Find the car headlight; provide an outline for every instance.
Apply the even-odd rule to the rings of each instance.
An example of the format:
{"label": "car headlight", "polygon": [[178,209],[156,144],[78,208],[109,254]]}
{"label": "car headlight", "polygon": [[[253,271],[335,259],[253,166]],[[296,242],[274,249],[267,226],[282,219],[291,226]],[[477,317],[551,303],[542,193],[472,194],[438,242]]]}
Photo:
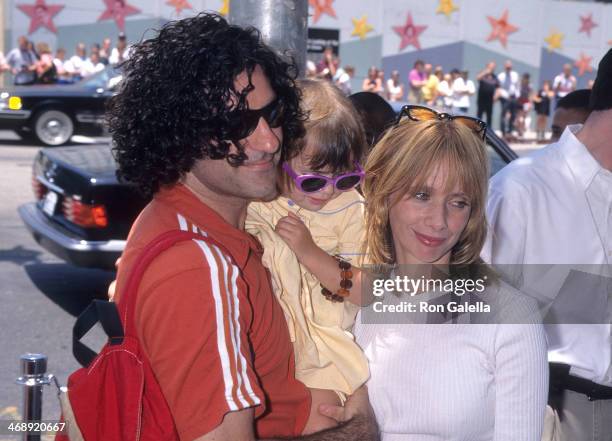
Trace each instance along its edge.
{"label": "car headlight", "polygon": [[17,110],[21,110],[22,106],[22,99],[18,96],[10,96],[8,92],[0,92],[0,110],[4,109]]}
{"label": "car headlight", "polygon": [[6,92],[0,92],[0,110],[4,109],[4,108],[8,107],[8,102],[9,94]]}

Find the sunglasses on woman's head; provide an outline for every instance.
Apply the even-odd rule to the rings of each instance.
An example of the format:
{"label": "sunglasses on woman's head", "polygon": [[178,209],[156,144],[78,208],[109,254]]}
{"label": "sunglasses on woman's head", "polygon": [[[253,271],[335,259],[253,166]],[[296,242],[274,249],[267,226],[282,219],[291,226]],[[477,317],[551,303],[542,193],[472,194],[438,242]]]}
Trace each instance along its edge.
{"label": "sunglasses on woman's head", "polygon": [[356,168],[353,172],[344,173],[334,177],[330,177],[313,173],[298,175],[287,162],[283,163],[282,168],[293,180],[297,188],[304,193],[314,193],[322,190],[327,186],[331,184],[339,191],[347,191],[353,189],[363,180],[365,173],[357,161],[354,164]]}
{"label": "sunglasses on woman's head", "polygon": [[284,104],[278,97],[267,105],[259,109],[255,109],[235,110],[230,112],[229,119],[229,130],[232,135],[232,139],[240,140],[246,138],[252,134],[259,124],[260,119],[263,118],[270,128],[278,128],[284,123]]}
{"label": "sunglasses on woman's head", "polygon": [[473,130],[484,140],[486,139],[486,132],[487,124],[482,120],[472,117],[461,115],[453,115],[446,113],[442,113],[427,107],[415,105],[404,105],[401,110],[395,125],[397,125],[404,117],[408,117],[411,121],[417,121],[442,120],[447,119],[452,121],[456,121],[465,125]]}

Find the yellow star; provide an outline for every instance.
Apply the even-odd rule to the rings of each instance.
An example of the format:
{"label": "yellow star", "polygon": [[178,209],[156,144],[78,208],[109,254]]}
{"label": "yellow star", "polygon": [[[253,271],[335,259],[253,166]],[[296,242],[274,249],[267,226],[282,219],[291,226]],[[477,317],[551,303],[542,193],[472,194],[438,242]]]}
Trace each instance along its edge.
{"label": "yellow star", "polygon": [[453,4],[453,0],[440,0],[440,2],[437,9],[436,8],[436,13],[441,13],[445,14],[449,19],[451,15],[451,14],[459,9],[456,5]]}
{"label": "yellow star", "polygon": [[551,52],[555,49],[562,49],[562,41],[564,37],[564,34],[556,31],[555,29],[552,29],[550,34],[549,35],[549,36],[544,39],[548,44],[548,51]]}
{"label": "yellow star", "polygon": [[361,40],[365,39],[367,33],[375,29],[367,23],[367,16],[365,15],[360,19],[353,18],[352,21],[354,26],[354,30],[352,31],[351,36],[359,36]]}
{"label": "yellow star", "polygon": [[229,12],[229,1],[231,0],[222,0],[223,3],[220,10],[219,11],[220,14],[224,16],[228,16]]}

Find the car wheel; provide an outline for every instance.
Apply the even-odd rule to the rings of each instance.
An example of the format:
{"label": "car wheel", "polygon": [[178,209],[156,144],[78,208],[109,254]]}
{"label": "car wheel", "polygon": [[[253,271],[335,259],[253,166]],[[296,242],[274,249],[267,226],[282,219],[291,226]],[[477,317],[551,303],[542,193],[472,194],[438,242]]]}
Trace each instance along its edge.
{"label": "car wheel", "polygon": [[43,144],[50,146],[58,146],[67,143],[74,133],[74,125],[70,116],[63,112],[58,110],[44,110],[37,115],[34,121],[33,127],[33,131],[37,139]]}

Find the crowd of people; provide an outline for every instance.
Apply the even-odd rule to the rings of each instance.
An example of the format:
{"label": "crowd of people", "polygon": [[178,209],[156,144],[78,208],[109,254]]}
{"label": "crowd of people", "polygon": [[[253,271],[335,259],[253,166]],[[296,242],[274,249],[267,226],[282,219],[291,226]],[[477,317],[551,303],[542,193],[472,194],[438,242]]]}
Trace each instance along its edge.
{"label": "crowd of people", "polygon": [[[496,62],[490,61],[474,80],[470,79],[468,71],[455,68],[446,73],[442,66],[435,66],[418,59],[406,76],[406,82],[402,78],[406,74],[394,69],[387,79],[383,70],[374,66],[370,67],[362,83],[361,90],[376,93],[389,101],[406,101],[412,104],[431,106],[445,112],[456,114],[471,114],[483,119],[491,126],[493,122],[492,118],[494,102],[499,102],[500,116],[499,127],[503,136],[509,140],[523,139],[532,126],[532,116],[535,112],[535,133],[537,141],[545,142],[550,113],[561,98],[576,89],[577,83],[570,64],[565,64],[562,71],[552,80],[543,80],[540,88],[534,88],[529,73],[520,74],[514,70],[511,61],[507,59],[501,72],[496,72]],[[331,48],[326,48],[322,59],[317,65],[311,61],[307,77],[328,78],[347,94],[351,93],[350,80],[355,76],[355,69],[351,66],[340,67],[339,58],[334,55]],[[476,96],[476,109],[471,107],[471,96]]]}
{"label": "crowd of people", "polygon": [[86,44],[81,42],[77,44],[73,55],[68,58],[66,49],[61,47],[57,48],[54,55],[49,43],[41,42],[35,43],[24,36],[18,37],[18,46],[10,51],[5,55],[0,51],[0,73],[7,72],[13,74],[13,81],[15,85],[43,84],[70,84],[92,75],[105,69],[107,65],[116,66],[129,58],[130,49],[125,33],[119,33],[114,48],[110,36],[103,39],[102,44],[93,43],[88,50]]}
{"label": "crowd of people", "polygon": [[[367,143],[361,115],[339,91],[323,80],[296,80],[296,67],[278,58],[253,29],[241,29],[210,13],[166,24],[161,35],[136,45],[127,64],[125,85],[109,102],[109,119],[120,176],[153,198],[133,225],[118,268],[114,300],[141,347],[126,355],[116,338],[109,350],[153,371],[146,389],[142,437],[200,440],[262,439],[395,441],[426,440],[541,441],[609,440],[612,433],[612,388],[609,326],[548,323],[546,329],[538,318],[537,302],[525,295],[530,281],[543,290],[541,279],[526,268],[514,287],[486,264],[609,264],[612,169],[612,50],[601,60],[584,125],[568,125],[559,141],[532,158],[512,162],[489,183],[484,121],[463,114],[451,115],[423,105],[435,97],[422,91],[426,77],[417,71],[408,91],[418,104],[407,105],[372,146]],[[512,322],[488,321],[477,315],[412,316],[405,310],[400,323],[391,321],[392,309],[378,324],[362,319],[372,299],[373,273],[381,267],[387,282],[397,277],[452,281],[467,275],[487,280],[480,295],[490,305],[514,305],[520,313]],[[123,414],[140,414],[136,404],[119,411],[99,412],[105,397],[123,396],[115,365],[100,358],[71,384],[77,415],[95,415],[96,424],[80,426],[101,433],[115,426]],[[101,401],[77,399],[95,368],[110,372]],[[566,282],[588,314],[597,312],[581,273],[572,270]],[[145,269],[143,255],[178,230],[191,239],[165,249]],[[422,288],[411,295],[433,306],[449,305],[458,295]],[[386,284],[381,296],[389,306],[403,306],[401,294]],[[509,65],[496,88],[518,79]],[[152,408],[172,417],[154,422],[145,418]],[[323,59],[320,71],[331,80],[338,73]],[[178,64],[191,73],[168,82]],[[143,276],[136,287],[133,274]]]}
{"label": "crowd of people", "polygon": [[[473,114],[491,124],[494,102],[499,101],[501,110],[500,129],[503,135],[508,138],[522,138],[531,126],[531,112],[536,111],[536,137],[538,141],[545,141],[545,134],[551,109],[551,103],[555,103],[576,88],[576,78],[572,73],[572,65],[564,64],[563,71],[552,80],[544,80],[538,91],[533,87],[529,73],[519,74],[513,69],[511,60],[506,61],[502,72],[496,73],[496,63],[492,61],[474,78],[477,84],[469,78],[469,72],[453,69],[445,74],[441,65],[435,67],[418,59],[407,77],[407,86],[402,82],[400,72],[393,71],[390,78],[385,81],[384,71],[371,67],[361,89],[378,93],[391,101],[407,101],[411,103],[432,106],[445,111],[457,114]],[[476,109],[470,109],[470,98],[476,94]]]}
{"label": "crowd of people", "polygon": [[355,74],[355,68],[349,64],[341,68],[339,56],[335,55],[332,47],[328,46],[324,50],[318,64],[311,60],[307,61],[305,76],[310,79],[324,79],[331,82],[343,92],[347,96],[352,94],[352,88],[351,81]]}

